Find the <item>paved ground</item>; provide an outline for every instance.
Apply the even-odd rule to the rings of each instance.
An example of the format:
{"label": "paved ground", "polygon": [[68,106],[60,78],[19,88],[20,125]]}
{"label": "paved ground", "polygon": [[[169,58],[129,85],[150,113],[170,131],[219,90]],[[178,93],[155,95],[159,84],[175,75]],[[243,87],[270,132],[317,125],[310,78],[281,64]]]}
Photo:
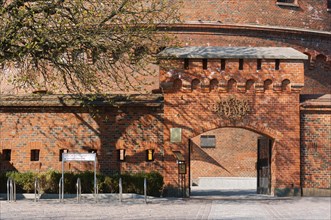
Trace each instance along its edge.
{"label": "paved ground", "polygon": [[310,219],[327,220],[331,219],[331,199],[326,197],[322,198],[300,198],[302,197],[292,198],[256,197],[243,197],[221,196],[208,197],[204,196],[196,196],[189,199],[182,199],[174,198],[166,199],[164,198],[150,199],[146,205],[143,198],[125,198],[121,204],[115,197],[101,199],[100,203],[96,203],[90,198],[84,198],[80,204],[77,204],[75,199],[66,199],[64,203],[60,203],[55,199],[43,199],[36,203],[31,200],[19,200],[15,203],[9,203],[6,201],[0,201],[0,219],[235,219],[239,220],[250,219]]}

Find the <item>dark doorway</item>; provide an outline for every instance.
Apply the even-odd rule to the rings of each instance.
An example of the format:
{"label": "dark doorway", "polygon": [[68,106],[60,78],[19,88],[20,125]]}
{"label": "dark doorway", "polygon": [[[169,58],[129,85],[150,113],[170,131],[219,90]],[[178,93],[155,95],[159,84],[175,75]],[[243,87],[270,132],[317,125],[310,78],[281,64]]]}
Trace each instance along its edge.
{"label": "dark doorway", "polygon": [[258,145],[257,176],[257,193],[260,194],[270,194],[271,192],[271,150],[272,140],[264,137],[258,139]]}

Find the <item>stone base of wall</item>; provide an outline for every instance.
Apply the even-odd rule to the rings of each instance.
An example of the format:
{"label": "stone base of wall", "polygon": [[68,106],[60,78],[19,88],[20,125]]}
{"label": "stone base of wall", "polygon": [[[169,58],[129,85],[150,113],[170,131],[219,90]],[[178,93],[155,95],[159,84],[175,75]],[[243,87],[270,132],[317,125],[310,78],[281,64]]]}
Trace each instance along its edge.
{"label": "stone base of wall", "polygon": [[312,196],[317,197],[331,197],[331,189],[325,189],[309,188],[303,188],[302,191],[302,196],[306,196],[308,197]]}
{"label": "stone base of wall", "polygon": [[274,195],[280,197],[286,197],[297,196],[301,196],[301,192],[300,188],[276,188],[274,192],[275,192]]}

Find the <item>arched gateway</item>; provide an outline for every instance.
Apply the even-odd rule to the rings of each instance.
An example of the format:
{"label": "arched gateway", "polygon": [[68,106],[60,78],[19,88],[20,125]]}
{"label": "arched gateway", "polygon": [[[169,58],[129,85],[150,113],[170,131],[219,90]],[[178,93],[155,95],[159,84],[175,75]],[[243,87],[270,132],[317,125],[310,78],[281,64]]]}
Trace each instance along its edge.
{"label": "arched gateway", "polygon": [[[215,175],[214,165],[222,167],[222,158],[209,149],[215,147],[214,151],[222,151],[222,145],[219,140],[222,136],[222,132],[209,136],[210,132],[223,128],[245,128],[265,137],[261,139],[256,134],[256,155],[259,166],[257,172],[260,193],[280,195],[299,194],[300,188],[300,130],[299,93],[304,83],[304,69],[303,60],[307,59],[307,56],[291,48],[233,48],[211,47],[187,47],[165,49],[160,55],[165,59],[161,61],[160,80],[164,92],[164,101],[165,139],[164,148],[167,155],[175,155],[180,168],[178,172],[174,170],[174,166],[169,164],[166,177],[169,182],[178,182],[185,195],[189,195],[190,182],[196,181],[194,173],[200,169],[204,176]],[[234,171],[233,165],[239,161],[227,161],[228,168],[223,165],[223,172],[219,172],[220,177],[227,176],[226,172],[243,173],[244,167]],[[190,154],[196,160],[199,155],[204,164],[199,167],[189,167]],[[249,144],[249,139],[244,139],[242,145]],[[240,133],[233,133],[234,137],[239,138]],[[241,155],[243,160],[247,160],[246,155]],[[244,149],[236,153],[245,153]],[[223,153],[231,152],[223,149]],[[232,159],[239,160],[239,156]],[[172,173],[178,173],[179,177],[175,175]],[[268,81],[268,87],[264,83]],[[187,164],[186,168],[181,164]],[[235,145],[235,141],[231,140]]]}

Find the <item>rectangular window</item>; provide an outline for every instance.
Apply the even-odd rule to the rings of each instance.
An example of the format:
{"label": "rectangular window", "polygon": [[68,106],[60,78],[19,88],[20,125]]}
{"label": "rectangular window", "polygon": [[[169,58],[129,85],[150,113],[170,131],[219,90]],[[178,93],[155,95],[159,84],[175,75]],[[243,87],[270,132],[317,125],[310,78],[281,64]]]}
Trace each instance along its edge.
{"label": "rectangular window", "polygon": [[281,60],[277,59],[275,61],[275,70],[279,70],[280,68],[280,61]]}
{"label": "rectangular window", "polygon": [[203,64],[203,69],[206,70],[208,66],[208,60],[206,59],[204,59],[202,60]]}
{"label": "rectangular window", "polygon": [[216,139],[215,135],[201,135],[200,140],[200,146],[203,148],[215,148],[216,146]]}
{"label": "rectangular window", "polygon": [[257,70],[261,70],[262,64],[262,60],[261,59],[257,59]]}
{"label": "rectangular window", "polygon": [[39,161],[40,150],[38,149],[32,149],[31,152],[31,156],[30,154],[31,158],[30,156],[30,161]]}
{"label": "rectangular window", "polygon": [[239,59],[239,70],[243,70],[243,63],[244,65],[243,59]]}
{"label": "rectangular window", "polygon": [[125,161],[125,155],[126,157],[125,153],[125,149],[121,149],[119,150],[118,151],[118,160],[121,161]]}
{"label": "rectangular window", "polygon": [[2,160],[5,161],[11,161],[11,149],[3,149],[2,152]]}
{"label": "rectangular window", "polygon": [[62,161],[62,154],[64,153],[68,153],[69,152],[68,149],[60,149],[59,152],[59,161]]}
{"label": "rectangular window", "polygon": [[327,8],[330,13],[331,10],[331,0],[328,0],[327,3]]}
{"label": "rectangular window", "polygon": [[150,149],[148,150],[146,150],[146,161],[153,161],[154,159],[154,150]]}
{"label": "rectangular window", "polygon": [[225,70],[226,66],[226,60],[225,59],[221,59],[221,70]]}
{"label": "rectangular window", "polygon": [[184,59],[184,69],[187,70],[189,69],[189,59],[185,58],[187,59]]}

